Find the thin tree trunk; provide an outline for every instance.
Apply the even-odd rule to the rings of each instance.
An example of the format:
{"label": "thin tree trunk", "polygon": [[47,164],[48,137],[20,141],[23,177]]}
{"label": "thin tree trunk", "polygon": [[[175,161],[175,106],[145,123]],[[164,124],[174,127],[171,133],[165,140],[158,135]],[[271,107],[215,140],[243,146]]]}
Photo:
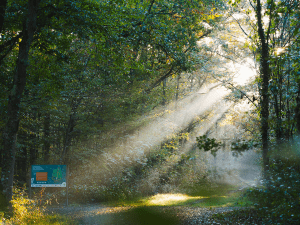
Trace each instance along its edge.
{"label": "thin tree trunk", "polygon": [[26,146],[21,148],[19,153],[16,157],[16,165],[15,167],[17,175],[18,173],[18,178],[17,178],[19,182],[26,183],[27,181],[27,169],[28,171],[27,162],[28,162],[27,157],[27,148]]}
{"label": "thin tree trunk", "polygon": [[165,106],[166,104],[166,84],[167,82],[165,78],[163,81],[163,96],[162,105]]}
{"label": "thin tree trunk", "polygon": [[16,72],[13,81],[13,86],[9,98],[7,108],[6,123],[2,137],[3,143],[3,160],[1,180],[2,188],[7,200],[10,201],[12,198],[12,194],[13,180],[15,160],[16,148],[16,141],[19,124],[19,113],[22,96],[26,83],[26,71],[28,64],[28,58],[29,54],[30,46],[32,42],[34,33],[36,29],[37,12],[39,3],[40,0],[28,0],[28,12],[26,23],[25,21],[23,30],[24,34],[23,38],[19,46],[19,52],[18,56]]}
{"label": "thin tree trunk", "polygon": [[[300,79],[298,79],[297,81],[298,91],[297,89],[296,105],[296,113],[295,111],[296,123],[297,135],[299,135],[300,137]],[[297,48],[299,48],[299,45],[297,41],[296,45],[297,43]]]}
{"label": "thin tree trunk", "polygon": [[[31,125],[30,127],[31,131],[29,137],[30,148],[29,149],[29,161],[30,165],[31,165],[35,164],[38,157],[38,146],[37,142],[38,142],[37,130],[37,126],[35,125]],[[32,117],[31,119],[37,123],[38,123],[38,118],[36,110],[37,110],[36,107],[33,107],[32,111]]]}
{"label": "thin tree trunk", "polygon": [[50,143],[49,139],[50,135],[50,115],[51,114],[47,113],[44,118],[44,129],[43,146],[43,151],[44,159],[44,163],[48,164],[50,160],[49,159],[50,147]]}
{"label": "thin tree trunk", "polygon": [[278,101],[277,90],[275,94],[274,92],[274,106],[276,118],[276,131],[275,129],[276,136],[276,140],[279,145],[281,138],[281,113],[279,112],[279,108]]}
{"label": "thin tree trunk", "polygon": [[297,134],[300,135],[300,81],[298,81],[298,88],[296,100],[296,113],[295,111],[296,117],[296,122]]}
{"label": "thin tree trunk", "polygon": [[[275,129],[276,137],[276,141],[278,145],[281,143],[282,137],[282,112],[281,114],[282,102],[281,100],[282,92],[280,87],[279,99],[279,103],[278,100],[278,91],[276,88],[275,90],[273,94],[274,94],[274,100],[275,105],[274,105],[276,117],[276,131]],[[275,67],[277,67],[277,76],[273,75],[275,76],[277,86],[281,87],[282,85],[282,76],[279,63],[277,63],[276,62]]]}
{"label": "thin tree trunk", "polygon": [[77,119],[77,109],[82,99],[82,98],[78,99],[77,100],[77,101],[72,103],[72,108],[65,134],[63,146],[63,150],[61,156],[61,162],[65,164],[68,164],[68,156],[69,150],[71,146],[71,142],[73,137],[73,132],[76,125]]}
{"label": "thin tree trunk", "polygon": [[[287,120],[286,137],[288,141],[290,138],[290,131],[292,130],[291,127],[291,116],[290,109],[289,100],[287,97],[286,102],[286,106],[287,104],[286,109],[287,110],[286,113]],[[290,79],[288,74],[287,77],[288,75],[287,80],[288,80],[287,87],[287,95],[289,95],[290,83]]]}
{"label": "thin tree trunk", "polygon": [[180,84],[180,76],[178,73],[177,78],[176,90],[175,99],[175,110],[177,110],[179,98],[179,94]]}
{"label": "thin tree trunk", "polygon": [[66,131],[64,143],[63,150],[61,158],[62,163],[67,164],[68,164],[68,154],[71,144],[72,139],[72,135],[74,128],[76,124],[76,118],[75,120],[76,114],[74,113],[73,112],[70,116],[68,124]]}

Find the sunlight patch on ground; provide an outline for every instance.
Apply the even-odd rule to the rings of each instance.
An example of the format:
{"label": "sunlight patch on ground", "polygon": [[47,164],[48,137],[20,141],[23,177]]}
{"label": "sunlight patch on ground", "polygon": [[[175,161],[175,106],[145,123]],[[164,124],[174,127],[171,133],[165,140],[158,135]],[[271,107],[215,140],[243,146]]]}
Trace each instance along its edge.
{"label": "sunlight patch on ground", "polygon": [[190,200],[194,200],[206,198],[201,196],[196,197],[192,197],[184,194],[158,194],[152,197],[147,201],[147,205],[157,205],[162,206],[178,204]]}

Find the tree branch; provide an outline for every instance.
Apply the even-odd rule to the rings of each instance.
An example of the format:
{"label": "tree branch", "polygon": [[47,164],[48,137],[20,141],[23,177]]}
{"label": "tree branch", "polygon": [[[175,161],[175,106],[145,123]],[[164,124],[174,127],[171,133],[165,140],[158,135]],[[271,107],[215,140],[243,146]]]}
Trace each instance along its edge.
{"label": "tree branch", "polygon": [[151,8],[152,10],[153,5],[155,2],[155,0],[152,0],[149,6],[147,13],[149,15],[151,12]]}
{"label": "tree branch", "polygon": [[20,37],[22,37],[23,33],[24,32],[20,32],[17,36],[14,37],[0,45],[0,54],[2,53],[7,46],[13,47],[16,42],[17,42]]}
{"label": "tree branch", "polygon": [[232,16],[239,26],[242,31],[247,37],[248,38],[253,41],[252,37],[251,39],[251,36],[248,35],[243,28],[237,19],[232,15]]}
{"label": "tree branch", "polygon": [[[157,80],[147,89],[146,90],[145,92],[148,93],[154,88],[159,85],[162,81],[172,75],[173,71],[175,67],[175,63],[174,63],[168,72]],[[176,73],[178,71],[177,69]]]}
{"label": "tree branch", "polygon": [[273,1],[275,0],[272,0],[270,4],[271,4],[270,9],[269,23],[266,37],[266,42],[268,46],[270,33],[271,28],[272,18],[273,5]]}

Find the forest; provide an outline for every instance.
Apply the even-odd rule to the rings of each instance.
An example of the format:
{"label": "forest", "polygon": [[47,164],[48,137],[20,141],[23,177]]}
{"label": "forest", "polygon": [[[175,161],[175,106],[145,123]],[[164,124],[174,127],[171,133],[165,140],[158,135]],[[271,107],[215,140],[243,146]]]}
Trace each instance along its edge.
{"label": "forest", "polygon": [[20,209],[36,210],[37,205],[30,209],[34,201],[53,204],[66,201],[66,188],[31,188],[31,165],[68,165],[68,201],[78,204],[113,202],[126,202],[162,194],[185,194],[189,196],[203,196],[203,192],[219,187],[239,189],[239,201],[245,202],[238,219],[235,213],[225,213],[214,218],[218,222],[230,218],[231,224],[300,224],[300,91],[300,4],[297,0],[68,0],[3,0],[0,4],[0,104],[0,220],[8,220],[7,224],[33,224],[21,219]]}

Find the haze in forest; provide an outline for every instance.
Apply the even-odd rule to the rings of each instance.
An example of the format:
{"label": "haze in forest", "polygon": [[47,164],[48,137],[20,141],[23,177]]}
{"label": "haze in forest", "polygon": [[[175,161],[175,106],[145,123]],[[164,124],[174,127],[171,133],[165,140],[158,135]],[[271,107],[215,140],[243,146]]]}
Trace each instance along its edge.
{"label": "haze in forest", "polygon": [[[42,195],[45,202],[66,201],[66,190],[46,189],[32,186],[31,181],[40,177],[29,172],[33,165],[67,165],[70,173],[68,181],[70,199],[78,204],[128,201],[145,198],[159,194],[180,193],[179,199],[191,197],[202,198],[206,191],[224,187],[235,189],[233,195],[244,194],[243,199],[251,200],[250,214],[262,219],[254,222],[268,221],[274,224],[297,224],[300,219],[299,209],[300,163],[299,155],[300,107],[299,0],[289,1],[246,1],[196,0],[190,1],[168,0],[123,1],[117,0],[105,1],[83,0],[79,1],[7,0],[0,2],[0,190],[0,221],[2,217],[2,208],[8,211],[18,208],[21,204],[9,201],[32,192],[35,199]],[[48,187],[48,178],[42,177],[39,185]]]}

